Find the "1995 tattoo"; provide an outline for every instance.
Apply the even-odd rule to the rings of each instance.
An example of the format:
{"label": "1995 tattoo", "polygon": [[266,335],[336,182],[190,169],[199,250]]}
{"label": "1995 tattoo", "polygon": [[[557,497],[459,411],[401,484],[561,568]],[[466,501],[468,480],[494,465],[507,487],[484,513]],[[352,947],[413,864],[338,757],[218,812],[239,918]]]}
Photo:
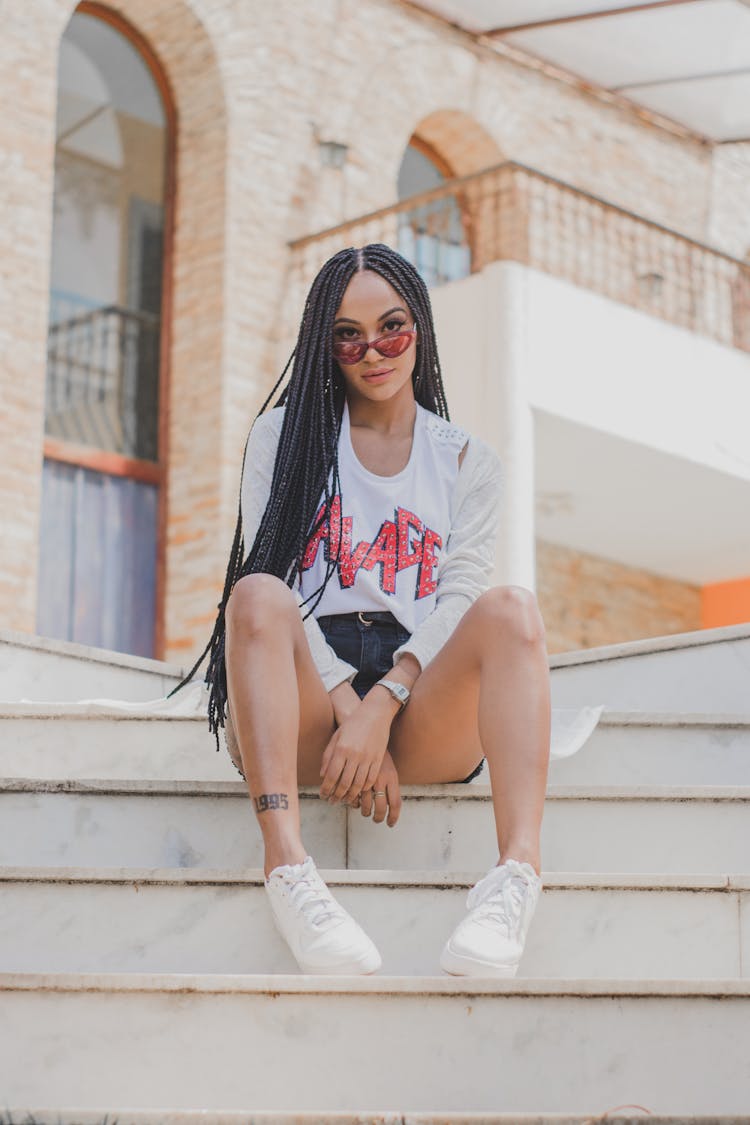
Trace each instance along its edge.
{"label": "1995 tattoo", "polygon": [[254,801],[256,809],[258,813],[269,810],[282,809],[288,809],[288,796],[284,793],[260,794]]}

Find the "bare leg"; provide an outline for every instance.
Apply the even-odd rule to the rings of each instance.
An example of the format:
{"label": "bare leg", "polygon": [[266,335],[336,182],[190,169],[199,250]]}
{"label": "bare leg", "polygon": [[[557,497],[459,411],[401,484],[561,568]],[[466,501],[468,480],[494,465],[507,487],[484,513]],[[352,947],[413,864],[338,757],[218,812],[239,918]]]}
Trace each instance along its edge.
{"label": "bare leg", "polygon": [[415,784],[456,781],[466,776],[484,755],[488,761],[500,857],[528,861],[539,875],[541,870],[540,837],[549,760],[551,714],[548,663],[543,622],[533,593],[523,587],[505,586],[488,589],[465,613],[451,636],[416,681],[409,704],[392,725],[390,747],[402,783]]}
{"label": "bare leg", "polygon": [[227,604],[225,650],[228,690],[233,725],[241,753],[242,767],[265,842],[265,876],[277,865],[302,863],[307,853],[301,838],[298,784],[317,784],[322,754],[336,727],[332,704],[311,656],[298,606],[290,589],[278,578],[265,574],[251,574],[238,580]]}

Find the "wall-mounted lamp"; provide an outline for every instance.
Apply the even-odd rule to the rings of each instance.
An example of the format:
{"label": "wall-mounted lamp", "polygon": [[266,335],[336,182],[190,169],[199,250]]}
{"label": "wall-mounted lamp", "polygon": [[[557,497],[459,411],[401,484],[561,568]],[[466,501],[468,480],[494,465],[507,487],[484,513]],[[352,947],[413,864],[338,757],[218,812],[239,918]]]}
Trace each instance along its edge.
{"label": "wall-mounted lamp", "polygon": [[334,141],[326,141],[318,140],[318,147],[321,163],[325,166],[337,169],[341,169],[344,165],[346,161],[348,152],[348,145]]}
{"label": "wall-mounted lamp", "polygon": [[313,135],[318,147],[319,158],[322,165],[340,170],[346,162],[349,146],[345,143],[333,140],[323,140],[316,122],[310,121]]}

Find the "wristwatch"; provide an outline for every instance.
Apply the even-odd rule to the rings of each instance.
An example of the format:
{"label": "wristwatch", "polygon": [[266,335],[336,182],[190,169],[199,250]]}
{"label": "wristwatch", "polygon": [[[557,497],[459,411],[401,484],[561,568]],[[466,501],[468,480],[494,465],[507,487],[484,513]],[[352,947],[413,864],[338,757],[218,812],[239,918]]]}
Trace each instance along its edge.
{"label": "wristwatch", "polygon": [[400,708],[402,711],[410,697],[410,692],[407,687],[399,682],[387,679],[381,679],[376,682],[386,688],[390,693],[400,704]]}

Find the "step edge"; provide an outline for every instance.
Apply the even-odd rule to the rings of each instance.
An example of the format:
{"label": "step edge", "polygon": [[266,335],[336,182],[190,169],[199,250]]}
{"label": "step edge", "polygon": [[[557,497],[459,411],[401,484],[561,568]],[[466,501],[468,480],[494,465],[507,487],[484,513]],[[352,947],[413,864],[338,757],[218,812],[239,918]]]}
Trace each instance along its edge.
{"label": "step edge", "polygon": [[[606,1116],[561,1112],[537,1113],[530,1111],[514,1112],[472,1111],[465,1112],[368,1110],[345,1111],[255,1111],[159,1108],[155,1110],[126,1108],[116,1110],[117,1125],[207,1125],[285,1125],[351,1125],[583,1125],[603,1121],[608,1125],[632,1125],[636,1119],[633,1115],[607,1112]],[[20,1108],[10,1106],[4,1110],[14,1120],[17,1115],[32,1114],[33,1122],[22,1116],[16,1125],[65,1125],[69,1122],[78,1125],[103,1125],[113,1114],[111,1107],[79,1109],[75,1107],[50,1108],[33,1106]],[[733,1114],[692,1115],[661,1113],[649,1113],[650,1125],[736,1125],[750,1121],[750,1117]],[[0,1115],[0,1125],[6,1120]]]}
{"label": "step edge", "polygon": [[[163,868],[0,865],[0,886],[17,883],[66,885],[72,884],[167,886],[221,886],[230,885],[260,887],[265,884],[262,868]],[[550,872],[541,871],[543,891],[611,891],[735,892],[750,891],[750,873]],[[487,869],[472,871],[345,869],[319,868],[320,875],[329,886],[394,889],[405,888],[430,889],[463,889],[473,886]]]}
{"label": "step edge", "polygon": [[173,663],[78,643],[0,627],[0,644],[67,657],[89,663],[120,667],[124,669],[142,671],[181,680],[186,670],[180,665]]}
{"label": "step edge", "polygon": [[654,653],[678,650],[716,644],[725,644],[750,638],[750,622],[741,624],[657,636],[652,638],[644,638],[578,650],[571,650],[559,653],[549,654],[550,671],[560,668],[646,655]]}
{"label": "step edge", "polygon": [[698,728],[715,727],[744,728],[750,726],[750,712],[727,712],[647,711],[621,711],[604,709],[596,726],[601,727],[661,727],[678,728],[691,727]]}
{"label": "step edge", "polygon": [[[122,701],[128,709],[74,701],[26,701],[0,700],[0,719],[16,720],[31,719],[35,720],[70,719],[89,721],[152,722],[175,721],[207,724],[207,714],[174,714],[151,710],[138,702]],[[645,727],[750,728],[750,712],[615,711],[604,709],[591,736],[601,727]],[[576,712],[583,708],[554,708],[553,710]]]}
{"label": "step edge", "polygon": [[[666,651],[739,641],[750,638],[750,622],[734,625],[669,634],[553,654],[549,655],[550,671],[559,668]],[[0,644],[58,655],[93,663],[151,672],[180,680],[185,675],[185,668],[178,664],[35,634],[2,628],[0,632]]]}
{"label": "step edge", "polygon": [[268,993],[275,998],[284,995],[343,995],[490,996],[494,995],[612,997],[662,996],[667,997],[750,997],[750,978],[641,978],[627,979],[605,978],[463,978],[443,976],[313,976],[302,974],[227,974],[103,973],[46,973],[0,972],[0,991],[73,992],[243,993],[253,995]]}
{"label": "step edge", "polygon": [[[100,796],[187,797],[194,799],[221,797],[248,799],[247,787],[243,781],[169,779],[141,779],[0,777],[0,793],[22,793],[69,794],[81,796]],[[750,785],[679,785],[665,786],[641,784],[603,786],[579,784],[572,785],[552,784],[546,789],[545,800],[559,801],[624,802],[744,802],[750,800]],[[453,802],[457,800],[486,803],[492,800],[491,788],[488,784],[435,783],[430,785],[400,785],[401,798],[405,801]],[[301,800],[321,800],[318,787],[302,786],[297,789]],[[347,810],[353,815],[362,815],[354,810]]]}
{"label": "step edge", "polygon": [[[95,702],[61,701],[24,701],[0,700],[0,720],[54,720],[67,719],[79,721],[157,722],[185,722],[207,724],[207,714],[191,714],[167,713],[151,710],[144,706],[142,702],[121,701],[125,707],[111,707]],[[156,701],[160,702],[167,696],[159,696]]]}

